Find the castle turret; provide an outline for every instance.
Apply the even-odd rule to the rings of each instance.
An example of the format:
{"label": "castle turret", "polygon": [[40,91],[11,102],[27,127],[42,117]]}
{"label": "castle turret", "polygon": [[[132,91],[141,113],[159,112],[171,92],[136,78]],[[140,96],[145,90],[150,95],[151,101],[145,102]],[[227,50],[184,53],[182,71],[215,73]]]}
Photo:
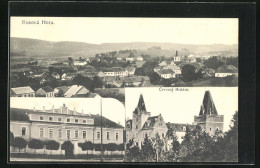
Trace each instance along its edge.
{"label": "castle turret", "polygon": [[150,112],[147,112],[144,100],[142,93],[139,98],[139,100],[137,106],[133,112],[132,129],[132,134],[135,138],[136,133],[138,133],[142,128],[145,122],[148,118],[149,116],[150,118]]}
{"label": "castle turret", "polygon": [[200,126],[205,131],[209,133],[209,135],[214,135],[216,131],[223,131],[224,120],[224,116],[222,115],[218,115],[217,110],[216,108],[210,92],[211,91],[206,91],[204,95],[203,101],[201,106],[200,111],[198,116],[194,116],[194,123]]}

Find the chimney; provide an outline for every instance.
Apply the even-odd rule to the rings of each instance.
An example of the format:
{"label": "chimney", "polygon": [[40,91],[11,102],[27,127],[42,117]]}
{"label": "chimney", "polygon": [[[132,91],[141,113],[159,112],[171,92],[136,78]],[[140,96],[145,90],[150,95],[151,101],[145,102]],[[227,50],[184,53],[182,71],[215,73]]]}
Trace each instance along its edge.
{"label": "chimney", "polygon": [[83,109],[81,114],[82,114],[83,117]]}
{"label": "chimney", "polygon": [[176,49],[176,56],[178,56],[178,51]]}

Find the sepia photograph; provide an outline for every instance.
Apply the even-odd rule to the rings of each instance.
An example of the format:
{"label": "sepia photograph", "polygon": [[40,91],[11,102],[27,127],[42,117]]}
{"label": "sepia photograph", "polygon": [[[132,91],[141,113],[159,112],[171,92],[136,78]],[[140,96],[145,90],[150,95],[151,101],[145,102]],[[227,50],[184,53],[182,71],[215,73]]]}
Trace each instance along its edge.
{"label": "sepia photograph", "polygon": [[11,96],[25,97],[93,97],[97,94],[103,97],[111,97],[123,100],[123,88],[128,87],[210,87],[233,87],[238,86],[238,18],[110,18],[100,17],[84,18],[70,17],[10,17],[10,78]]}
{"label": "sepia photograph", "polygon": [[174,18],[94,17],[17,17],[11,16],[10,21],[9,85],[10,91],[9,128],[9,158],[11,162],[119,162],[129,163],[166,162],[238,162],[238,55],[238,18]]}

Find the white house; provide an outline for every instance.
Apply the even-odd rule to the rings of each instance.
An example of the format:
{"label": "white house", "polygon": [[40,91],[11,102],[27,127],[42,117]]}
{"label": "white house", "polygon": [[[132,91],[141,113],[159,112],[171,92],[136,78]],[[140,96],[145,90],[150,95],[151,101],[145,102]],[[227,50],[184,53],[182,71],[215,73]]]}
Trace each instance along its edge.
{"label": "white house", "polygon": [[238,76],[238,70],[235,66],[231,65],[224,65],[218,68],[217,69],[215,73],[215,77],[222,77],[231,76],[233,75]]}

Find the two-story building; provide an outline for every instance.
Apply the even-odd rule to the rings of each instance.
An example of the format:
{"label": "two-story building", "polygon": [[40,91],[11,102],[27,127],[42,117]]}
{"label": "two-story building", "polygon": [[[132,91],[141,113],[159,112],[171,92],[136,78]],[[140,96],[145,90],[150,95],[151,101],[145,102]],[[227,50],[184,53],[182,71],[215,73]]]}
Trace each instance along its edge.
{"label": "two-story building", "polygon": [[[72,110],[68,108],[64,103],[60,108],[54,108],[46,110],[44,106],[42,110],[10,108],[10,131],[13,133],[14,137],[22,137],[27,140],[34,139],[49,140],[53,140],[57,141],[61,144],[65,141],[70,140],[74,145],[74,153],[78,154],[82,152],[80,148],[78,147],[78,143],[82,143],[86,141],[90,141],[95,144],[101,144],[101,115],[86,114],[82,112],[78,112],[74,109]],[[105,144],[111,143],[122,144],[123,142],[123,127],[103,116],[102,122],[103,142]],[[58,154],[62,152],[59,148]]]}
{"label": "two-story building", "polygon": [[36,97],[55,97],[54,89],[49,86],[44,86],[46,87],[39,88],[36,92]]}

